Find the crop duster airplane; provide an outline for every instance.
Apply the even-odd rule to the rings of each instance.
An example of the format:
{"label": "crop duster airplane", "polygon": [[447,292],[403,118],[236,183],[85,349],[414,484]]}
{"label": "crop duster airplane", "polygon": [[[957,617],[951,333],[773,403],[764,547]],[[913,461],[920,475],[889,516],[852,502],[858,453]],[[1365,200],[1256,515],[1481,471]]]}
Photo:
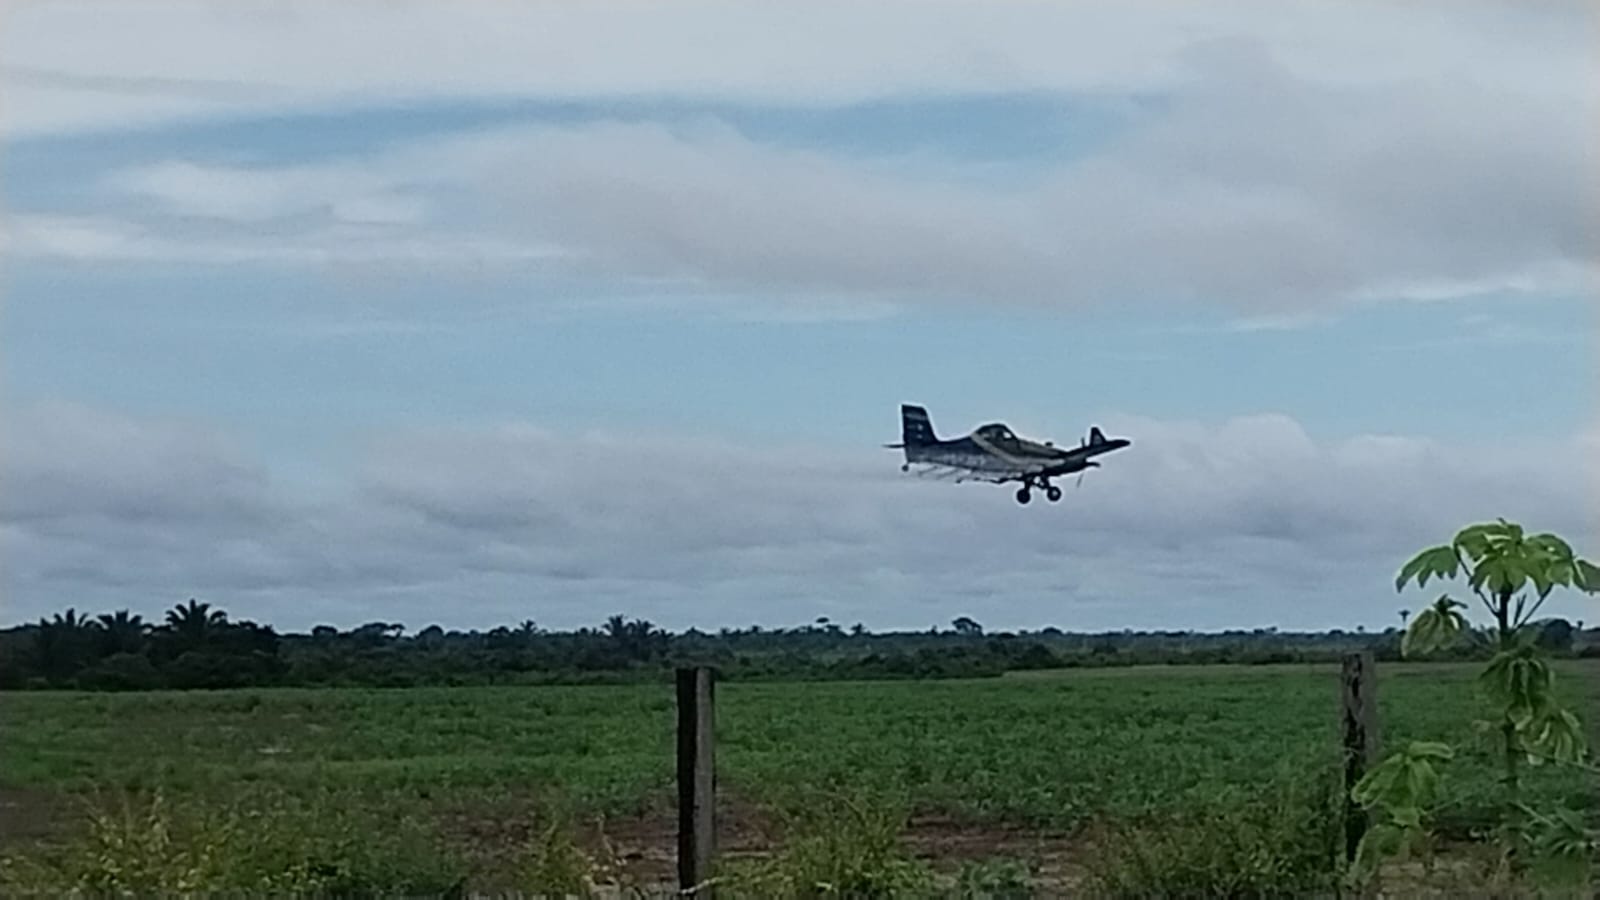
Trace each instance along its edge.
{"label": "crop duster airplane", "polygon": [[1040,443],[1018,437],[1004,424],[994,423],[983,425],[964,437],[941,441],[936,435],[926,409],[921,406],[902,404],[902,443],[883,445],[888,448],[904,450],[905,460],[901,471],[909,471],[914,467],[958,482],[976,480],[998,483],[1016,481],[1022,484],[1014,496],[1022,505],[1031,501],[1031,489],[1036,487],[1044,491],[1051,503],[1061,499],[1061,489],[1049,482],[1052,477],[1077,472],[1080,482],[1086,469],[1100,466],[1092,457],[1130,446],[1129,439],[1107,439],[1098,427],[1091,427],[1088,437],[1076,448],[1062,450],[1049,442]]}

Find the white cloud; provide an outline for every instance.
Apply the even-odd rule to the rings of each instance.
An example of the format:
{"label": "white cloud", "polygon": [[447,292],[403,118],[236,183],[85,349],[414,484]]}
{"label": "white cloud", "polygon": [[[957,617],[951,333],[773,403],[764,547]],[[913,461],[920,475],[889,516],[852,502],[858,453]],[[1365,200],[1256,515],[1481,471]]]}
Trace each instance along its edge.
{"label": "white cloud", "polygon": [[830,0],[792,9],[732,2],[450,3],[316,3],[106,2],[11,4],[0,32],[0,58],[6,59],[3,130],[13,137],[119,127],[179,119],[436,97],[580,96],[662,94],[782,102],[844,102],[896,93],[1046,89],[1127,91],[1169,86],[1185,77],[1177,56],[1194,41],[1241,35],[1258,38],[1286,56],[1299,74],[1345,83],[1382,83],[1425,75],[1482,80],[1484,60],[1493,60],[1495,84],[1576,93],[1594,81],[1593,6],[1583,4],[1304,2],[1245,3],[983,2],[948,0],[862,4]]}
{"label": "white cloud", "polygon": [[[1391,297],[1422,300],[1489,290],[1592,292],[1600,285],[1600,257],[1590,239],[1600,201],[1600,140],[1563,104],[1497,89],[1495,106],[1459,85],[1335,86],[1301,80],[1251,43],[1199,50],[1187,58],[1198,78],[1169,97],[1167,107],[1086,159],[1044,163],[1005,186],[973,184],[963,163],[850,156],[760,142],[717,121],[675,123],[610,121],[574,126],[513,127],[403,145],[372,157],[282,168],[234,168],[169,162],[115,174],[109,182],[175,217],[309,229],[352,218],[374,219],[421,242],[442,241],[464,227],[493,234],[510,246],[562,247],[579,273],[672,281],[708,292],[854,296],[882,304],[937,299],[1066,306],[1181,300],[1222,302],[1268,328],[1322,318],[1344,305]],[[450,214],[426,215],[431,197]]]}
{"label": "white cloud", "polygon": [[1116,4],[940,3],[808,4],[802,14],[720,3],[219,5],[199,3],[33,5],[12,9],[4,35],[5,123],[11,137],[157,121],[184,112],[207,116],[438,98],[650,96],[795,104],[968,90],[1048,90],[1161,97],[1155,111],[1085,159],[1041,164],[1001,186],[972,181],[970,165],[933,156],[870,159],[763,143],[715,123],[601,122],[582,126],[511,129],[396,147],[372,157],[276,167],[226,166],[175,159],[118,172],[106,182],[133,222],[28,209],[6,240],[17,253],[79,259],[279,260],[286,263],[552,259],[559,252],[579,273],[671,283],[707,293],[855,297],[883,309],[912,297],[1059,305],[1200,299],[1230,304],[1253,327],[1312,321],[1349,302],[1450,297],[1492,291],[1595,293],[1600,283],[1594,232],[1600,207],[1600,137],[1587,125],[1599,110],[1600,59],[1582,36],[1595,11],[1582,4]]}
{"label": "white cloud", "polygon": [[[395,227],[404,223],[374,220],[401,215],[405,210],[357,205],[343,209],[344,221],[329,221],[280,233],[263,234],[245,229],[218,228],[207,224],[139,223],[107,216],[15,215],[0,222],[0,248],[11,259],[49,259],[88,263],[128,262],[216,264],[262,263],[302,266],[333,266],[406,264],[461,267],[549,262],[568,255],[558,247],[508,236],[462,231],[450,234]],[[364,214],[370,221],[360,221],[355,213]]]}
{"label": "white cloud", "polygon": [[[170,162],[124,172],[112,180],[115,187],[139,197],[159,200],[174,215],[240,222],[261,221],[326,212],[355,204],[394,204],[405,199],[386,190],[381,180],[353,168],[281,168],[265,171],[208,168],[184,162]],[[401,221],[413,221],[421,216],[401,216]]]}
{"label": "white cloud", "polygon": [[[373,435],[363,465],[338,475],[343,488],[311,496],[278,481],[230,441],[191,427],[73,409],[41,408],[9,414],[0,480],[0,547],[9,620],[29,619],[65,605],[132,607],[150,612],[194,594],[287,627],[381,619],[480,626],[532,617],[550,625],[588,624],[621,610],[676,627],[807,621],[820,614],[876,626],[924,627],[967,613],[995,626],[1058,625],[1071,628],[1383,625],[1404,601],[1393,594],[1392,575],[1405,556],[1469,521],[1502,515],[1563,533],[1598,556],[1593,506],[1571,488],[1578,472],[1593,469],[1592,449],[1575,440],[1492,452],[1386,435],[1315,442],[1290,418],[1269,414],[1210,424],[1124,419],[1107,425],[1135,440],[1058,503],[1018,507],[1005,487],[927,483],[902,475],[888,451],[733,446],[694,439],[585,433],[511,425]],[[1553,608],[1580,616],[1583,602]]]}

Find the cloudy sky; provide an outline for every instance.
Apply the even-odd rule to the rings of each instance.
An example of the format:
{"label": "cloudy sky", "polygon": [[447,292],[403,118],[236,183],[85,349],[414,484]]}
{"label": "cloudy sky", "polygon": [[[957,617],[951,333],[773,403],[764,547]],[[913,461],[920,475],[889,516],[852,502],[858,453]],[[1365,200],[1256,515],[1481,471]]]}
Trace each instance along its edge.
{"label": "cloudy sky", "polygon": [[[152,614],[193,596],[287,629],[375,620],[480,628],[524,619],[570,628],[623,612],[676,628],[837,622],[922,629],[967,614],[993,628],[1384,628],[1433,597],[1392,589],[1403,559],[1469,522],[1501,515],[1564,534],[1600,558],[1600,445],[1593,346],[1600,284],[1600,15],[1585,3],[1013,2],[744,3],[124,2],[11,3],[0,15],[0,587],[4,625],[73,607]],[[900,474],[894,453],[900,402],[925,404],[942,434],[1001,419],[1025,435],[1074,443],[1093,423],[1134,442],[1055,503],[1017,507],[1008,488],[928,483]],[[1599,621],[1591,600],[1555,599],[1551,612]]]}

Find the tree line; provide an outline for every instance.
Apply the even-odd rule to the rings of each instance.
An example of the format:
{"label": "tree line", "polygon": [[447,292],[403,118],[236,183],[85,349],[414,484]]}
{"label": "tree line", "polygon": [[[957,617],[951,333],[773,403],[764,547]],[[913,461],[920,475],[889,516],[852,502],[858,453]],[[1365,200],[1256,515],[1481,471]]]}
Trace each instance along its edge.
{"label": "tree line", "polygon": [[[1277,630],[1068,632],[1056,629],[990,632],[970,616],[955,619],[948,628],[873,633],[860,624],[846,628],[823,618],[799,627],[667,631],[646,620],[614,615],[598,626],[565,631],[547,630],[531,620],[483,631],[446,630],[435,624],[410,633],[402,623],[374,621],[346,631],[322,624],[305,633],[279,632],[270,626],[232,618],[220,608],[194,599],[169,609],[158,623],[124,610],[89,617],[71,609],[31,624],[0,630],[0,689],[144,690],[262,686],[399,686],[633,681],[665,678],[676,665],[715,665],[727,679],[853,679],[991,677],[1015,670],[1159,664],[1326,662],[1354,649],[1371,649],[1381,659],[1399,659],[1401,629],[1281,633]],[[1540,643],[1555,655],[1600,656],[1600,639],[1559,617],[1541,622]],[[1482,650],[1463,644],[1453,658],[1471,658]]]}

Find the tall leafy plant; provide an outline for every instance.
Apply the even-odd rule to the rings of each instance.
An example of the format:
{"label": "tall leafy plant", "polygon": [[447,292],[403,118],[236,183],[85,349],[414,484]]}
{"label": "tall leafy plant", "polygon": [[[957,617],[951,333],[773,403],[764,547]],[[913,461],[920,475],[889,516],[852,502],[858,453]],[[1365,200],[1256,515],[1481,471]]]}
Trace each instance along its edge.
{"label": "tall leafy plant", "polygon": [[[1402,653],[1407,656],[1425,654],[1470,640],[1486,644],[1493,653],[1477,682],[1495,708],[1495,720],[1488,725],[1496,732],[1502,794],[1502,833],[1513,862],[1519,846],[1545,847],[1536,830],[1555,821],[1570,831],[1571,816],[1540,814],[1524,805],[1520,788],[1521,766],[1550,763],[1583,765],[1590,751],[1578,717],[1559,703],[1553,689],[1554,673],[1537,641],[1536,614],[1557,587],[1600,593],[1600,568],[1576,555],[1568,542],[1551,533],[1528,534],[1520,525],[1500,519],[1463,528],[1449,543],[1425,549],[1406,562],[1396,578],[1396,590],[1461,578],[1494,622],[1489,630],[1472,629],[1463,612],[1471,607],[1446,592],[1412,618],[1402,640]],[[1376,859],[1410,845],[1425,834],[1427,807],[1435,800],[1439,778],[1435,765],[1456,756],[1448,745],[1417,742],[1379,763],[1351,792],[1358,804],[1381,813],[1358,853],[1358,869],[1370,870]],[[1590,853],[1590,843],[1568,840],[1556,843],[1570,853]]]}

